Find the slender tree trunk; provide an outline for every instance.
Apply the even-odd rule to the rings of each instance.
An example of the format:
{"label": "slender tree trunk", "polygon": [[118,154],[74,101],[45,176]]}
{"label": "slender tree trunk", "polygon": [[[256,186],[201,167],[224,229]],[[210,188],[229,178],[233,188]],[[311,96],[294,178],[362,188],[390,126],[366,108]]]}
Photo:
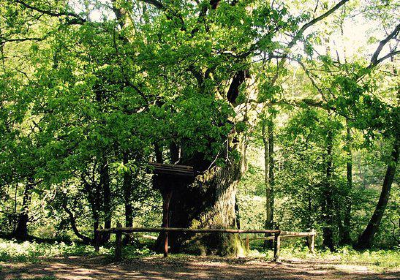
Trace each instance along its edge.
{"label": "slender tree trunk", "polygon": [[[132,196],[132,173],[130,170],[124,173],[123,184],[124,197],[125,213],[125,226],[128,227],[132,227],[133,223],[133,209],[131,200]],[[128,164],[128,156],[125,152],[123,160],[124,164]]]}
{"label": "slender tree trunk", "polygon": [[28,231],[29,211],[29,207],[31,199],[31,193],[32,185],[30,181],[28,181],[25,187],[24,192],[22,204],[22,209],[19,215],[18,216],[17,226],[14,232],[14,237],[19,240],[26,240],[28,237]]}
{"label": "slender tree trunk", "polygon": [[[325,160],[326,166],[326,181],[324,185],[323,196],[323,201],[322,210],[324,224],[323,231],[323,246],[330,249],[332,251],[334,251],[333,235],[333,230],[334,220],[333,216],[334,206],[332,187],[333,163],[332,152],[333,154],[333,133],[331,129],[332,128],[328,128],[326,142],[326,156]],[[326,52],[329,57],[331,55],[330,42],[329,38],[324,38],[326,45]],[[328,119],[330,120],[330,113],[329,111]]]}
{"label": "slender tree trunk", "polygon": [[326,160],[325,158],[326,164],[326,180],[323,193],[323,219],[325,223],[323,230],[323,246],[328,248],[332,251],[334,250],[333,235],[333,223],[334,225],[333,216],[333,201],[332,194],[333,196],[332,187],[333,163],[332,153],[333,151],[333,132],[329,129],[327,133],[327,141]]}
{"label": "slender tree trunk", "polygon": [[236,196],[235,201],[235,206],[236,222],[236,227],[239,229],[241,229],[241,224],[240,219],[241,221],[240,213],[240,209],[237,198]]}
{"label": "slender tree trunk", "polygon": [[[125,210],[125,226],[128,227],[132,227],[133,225],[133,208],[131,199],[132,197],[132,174],[131,170],[124,172],[123,183],[124,202]],[[128,164],[129,158],[128,159],[128,154],[126,151],[123,156],[123,161],[124,165]],[[130,240],[130,239],[129,235],[126,235],[125,241],[124,242],[129,244]]]}
{"label": "slender tree trunk", "polygon": [[[399,115],[398,111],[394,111],[398,113],[394,116],[395,120],[393,126],[392,131],[394,135],[394,142],[389,163],[388,164],[382,188],[379,200],[374,212],[367,226],[363,232],[359,237],[355,247],[361,249],[365,249],[371,247],[373,243],[375,235],[378,230],[383,216],[389,200],[392,184],[395,177],[396,171],[397,166],[399,158],[400,140],[399,119]],[[397,107],[400,103],[400,90],[397,90]],[[397,76],[397,68],[393,65],[393,76]],[[392,64],[394,61],[394,56],[391,59]]]}
{"label": "slender tree trunk", "polygon": [[[109,175],[109,168],[108,164],[107,159],[103,159],[103,161],[100,167],[100,180],[99,184],[102,191],[103,196],[102,198],[103,202],[104,222],[104,228],[111,228],[112,215],[111,200],[110,178]],[[110,235],[105,235],[104,238],[104,242],[108,241],[110,237]]]}
{"label": "slender tree trunk", "polygon": [[341,234],[341,239],[340,241],[341,245],[346,245],[351,244],[352,240],[350,235],[351,225],[351,218],[352,198],[353,178],[352,180],[353,174],[353,169],[352,150],[351,143],[352,141],[351,130],[346,120],[347,127],[346,138],[346,149],[347,155],[346,170],[347,186],[345,200],[344,210],[343,228]]}
{"label": "slender tree trunk", "polygon": [[[262,135],[264,147],[264,159],[265,167],[264,178],[266,197],[266,202],[265,206],[266,212],[265,229],[273,229],[274,225],[273,222],[274,216],[274,120],[272,116],[267,119],[263,120],[262,127]],[[265,247],[272,248],[273,242],[271,241],[267,241],[264,243]]]}
{"label": "slender tree trunk", "polygon": [[163,155],[162,146],[161,148],[158,144],[154,144],[154,151],[156,159],[156,162],[159,163],[163,163]]}
{"label": "slender tree trunk", "polygon": [[[100,223],[100,216],[101,196],[101,188],[100,184],[95,183],[97,182],[91,181],[90,183],[85,179],[85,175],[83,173],[81,176],[82,183],[91,207],[93,226],[93,235],[96,239],[96,230],[100,228],[101,228]],[[96,169],[94,166],[93,171],[94,173]]]}
{"label": "slender tree trunk", "polygon": [[19,221],[14,218],[17,217],[17,207],[18,203],[17,199],[18,191],[18,184],[15,184],[14,195],[14,202],[13,213],[12,217],[9,217],[12,219],[13,231],[14,232],[15,232],[18,222]]}
{"label": "slender tree trunk", "polygon": [[373,243],[374,237],[379,228],[382,218],[389,200],[392,185],[395,175],[399,157],[399,139],[397,135],[391,154],[391,160],[388,165],[385,176],[379,200],[374,212],[366,228],[360,236],[359,235],[358,241],[355,247],[359,249],[363,249],[370,248]]}
{"label": "slender tree trunk", "polygon": [[313,197],[311,193],[310,188],[307,188],[306,191],[307,195],[308,209],[307,226],[308,230],[311,230],[313,228],[314,224],[313,217],[312,219],[313,209],[312,205],[313,199]]}
{"label": "slender tree trunk", "polygon": [[[342,197],[338,197],[336,196],[334,200],[335,218],[336,216],[337,227],[339,238],[339,245],[342,245],[342,237],[345,231],[344,228],[344,213],[342,205],[343,202]],[[344,208],[346,207],[345,205]]]}

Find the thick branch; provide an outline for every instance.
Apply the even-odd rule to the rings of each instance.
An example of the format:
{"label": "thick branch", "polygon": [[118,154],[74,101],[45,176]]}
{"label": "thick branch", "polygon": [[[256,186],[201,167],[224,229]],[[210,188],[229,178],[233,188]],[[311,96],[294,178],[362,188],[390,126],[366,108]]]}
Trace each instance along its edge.
{"label": "thick branch", "polygon": [[[315,18],[301,27],[299,31],[296,36],[289,45],[292,45],[292,47],[295,43],[301,36],[304,32],[304,31],[318,22],[324,19],[333,13],[337,10],[347,2],[350,0],[343,0],[341,1],[329,10],[323,14],[318,17]],[[295,38],[298,37],[297,39]]]}
{"label": "thick branch", "polygon": [[[286,99],[274,100],[269,103],[269,104],[274,105],[284,105],[303,108],[306,106],[310,107],[319,108],[324,110],[333,111],[337,113],[339,115],[347,119],[352,120],[350,117],[337,110],[337,108],[333,106],[328,104],[322,100],[317,100],[309,98],[304,98],[302,99]],[[250,100],[250,102],[254,102],[258,104],[258,102],[256,101]]]}
{"label": "thick branch", "polygon": [[19,38],[9,39],[2,37],[0,37],[0,44],[8,42],[17,42],[34,41],[41,41],[45,39],[45,38],[34,37],[32,38]]}
{"label": "thick branch", "polygon": [[87,243],[88,244],[92,243],[93,240],[86,236],[85,236],[79,232],[78,228],[77,230],[76,222],[75,218],[71,210],[67,208],[66,201],[64,201],[63,206],[63,208],[69,216],[72,229],[77,237],[83,240],[83,242]]}
{"label": "thick branch", "polygon": [[378,59],[380,53],[385,45],[392,39],[396,37],[400,31],[400,24],[398,24],[395,28],[386,38],[381,41],[380,42],[377,48],[372,56],[370,64],[368,68],[371,68],[375,66],[381,62],[385,59],[390,57],[394,55],[399,52],[392,52],[380,59]]}
{"label": "thick branch", "polygon": [[304,98],[304,99],[297,100],[295,99],[289,100],[291,99],[283,99],[273,103],[276,103],[274,104],[288,105],[298,107],[304,107],[304,105],[323,109],[328,110],[335,110],[337,109],[330,106],[329,106],[325,103],[322,101],[320,101],[308,98]]}
{"label": "thick branch", "polygon": [[142,1],[155,7],[162,10],[166,10],[165,9],[164,5],[160,2],[156,0],[142,0]]}
{"label": "thick branch", "polygon": [[233,104],[236,102],[236,98],[238,97],[239,93],[239,88],[248,76],[247,70],[239,70],[241,71],[237,71],[233,77],[229,89],[227,93],[227,98],[230,103]]}

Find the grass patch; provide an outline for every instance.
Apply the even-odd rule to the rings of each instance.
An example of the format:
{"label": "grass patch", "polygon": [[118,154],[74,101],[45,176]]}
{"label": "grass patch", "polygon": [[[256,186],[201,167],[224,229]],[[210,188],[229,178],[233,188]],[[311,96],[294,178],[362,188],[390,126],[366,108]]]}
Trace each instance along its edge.
{"label": "grass patch", "polygon": [[99,254],[110,254],[111,249],[107,248],[101,247],[99,253],[95,252],[93,246],[78,244],[73,243],[69,245],[62,242],[56,242],[52,244],[31,242],[27,241],[23,242],[18,242],[15,240],[8,240],[0,239],[0,261],[9,262],[39,262],[44,257],[71,256],[93,256]]}
{"label": "grass patch", "polygon": [[[292,260],[297,259],[320,263],[324,263],[365,266],[374,271],[395,270],[400,269],[400,248],[392,250],[376,250],[356,251],[349,247],[345,247],[339,248],[337,252],[323,251],[317,250],[315,254],[311,254],[307,247],[297,246],[283,247],[280,254],[281,260]],[[102,255],[112,260],[114,256],[115,247],[101,247],[99,253],[95,252],[93,246],[79,244],[73,243],[69,245],[62,242],[57,242],[52,244],[31,242],[18,242],[14,240],[10,240],[0,239],[0,262],[41,262],[44,258],[75,256],[91,256]],[[127,260],[144,257],[158,255],[150,249],[151,243],[145,244],[140,242],[133,245],[124,246],[123,251],[123,258]],[[249,257],[260,258],[269,260],[273,260],[273,250],[264,251],[262,247],[262,241],[252,243]],[[190,255],[181,254],[177,255],[171,254],[172,259],[186,259]],[[39,278],[42,279],[53,279],[51,278]]]}
{"label": "grass patch", "polygon": [[[307,247],[303,246],[290,246],[292,247],[281,248],[280,257],[283,260],[291,260],[296,259],[307,260],[317,262],[327,262],[345,265],[354,265],[367,266],[370,270],[382,272],[387,269],[400,269],[400,247],[392,250],[373,250],[357,251],[350,247],[344,247],[338,248],[337,252],[331,252],[328,250],[316,250],[315,254],[310,253]],[[255,242],[254,246],[250,246],[255,249],[250,251],[250,256],[257,257],[264,257],[268,259],[273,259],[273,250],[264,251],[262,247],[262,243],[258,244]]]}
{"label": "grass patch", "polygon": [[127,245],[123,247],[123,251],[122,254],[124,259],[132,259],[156,255],[156,253],[150,249],[145,245],[141,246],[133,245]]}
{"label": "grass patch", "polygon": [[[41,262],[44,258],[76,256],[93,256],[102,255],[113,260],[115,249],[113,242],[107,247],[100,247],[99,253],[95,251],[93,246],[73,243],[71,244],[67,244],[63,242],[56,242],[51,244],[47,243],[41,243],[25,241],[26,242],[18,242],[15,240],[10,240],[0,239],[0,262]],[[123,251],[123,259],[131,259],[155,255],[156,253],[150,249],[148,244],[138,244],[124,246]]]}

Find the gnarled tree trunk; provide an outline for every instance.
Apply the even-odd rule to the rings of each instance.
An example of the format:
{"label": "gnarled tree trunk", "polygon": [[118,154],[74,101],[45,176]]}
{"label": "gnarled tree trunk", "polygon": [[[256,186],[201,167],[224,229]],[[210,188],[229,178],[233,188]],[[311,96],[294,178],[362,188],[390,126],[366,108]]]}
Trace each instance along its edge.
{"label": "gnarled tree trunk", "polygon": [[[215,166],[207,169],[200,175],[193,178],[159,174],[154,176],[154,186],[160,190],[165,201],[170,195],[168,227],[199,228],[235,228],[237,224],[236,213],[235,209],[236,203],[236,187],[242,173],[242,165],[240,160],[231,159],[231,161],[227,161],[224,167]],[[245,252],[238,234],[203,234],[169,233],[169,243],[172,252],[189,252],[199,254],[239,255]],[[197,170],[202,169],[197,164],[202,160],[191,160],[191,162],[185,162],[186,165],[192,163]],[[160,234],[158,241],[158,249],[162,248],[161,244],[164,239],[164,234]],[[163,226],[167,226],[164,221]],[[243,149],[235,149],[242,151]]]}

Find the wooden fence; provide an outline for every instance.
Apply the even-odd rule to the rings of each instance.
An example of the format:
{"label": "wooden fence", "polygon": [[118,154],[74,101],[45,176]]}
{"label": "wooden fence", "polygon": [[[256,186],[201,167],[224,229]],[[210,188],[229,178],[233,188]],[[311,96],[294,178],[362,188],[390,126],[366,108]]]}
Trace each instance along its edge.
{"label": "wooden fence", "polygon": [[[316,232],[317,231],[313,230],[309,232],[297,232],[281,231],[279,238],[279,239],[294,238],[306,237],[308,241],[307,243],[310,251],[312,253],[314,253],[315,245],[315,240]],[[245,240],[246,248],[249,249],[250,245],[250,241],[257,240],[274,240],[275,238],[274,236],[260,237],[255,237],[251,238],[247,235]],[[277,245],[280,246],[280,244]]]}
{"label": "wooden fence", "polygon": [[123,227],[118,223],[116,228],[100,229],[96,230],[95,247],[98,251],[102,234],[116,234],[115,260],[121,260],[122,254],[122,235],[137,232],[152,232],[165,233],[164,244],[164,257],[168,257],[168,232],[177,232],[198,233],[202,234],[207,233],[245,234],[271,234],[271,236],[265,237],[249,238],[249,236],[246,237],[246,246],[248,249],[250,240],[255,240],[259,239],[268,240],[274,240],[274,260],[276,261],[279,259],[281,238],[300,237],[307,237],[310,251],[314,253],[315,237],[316,233],[313,229],[311,232],[292,232],[277,230],[252,230],[230,229],[200,229],[178,228],[143,228]]}

